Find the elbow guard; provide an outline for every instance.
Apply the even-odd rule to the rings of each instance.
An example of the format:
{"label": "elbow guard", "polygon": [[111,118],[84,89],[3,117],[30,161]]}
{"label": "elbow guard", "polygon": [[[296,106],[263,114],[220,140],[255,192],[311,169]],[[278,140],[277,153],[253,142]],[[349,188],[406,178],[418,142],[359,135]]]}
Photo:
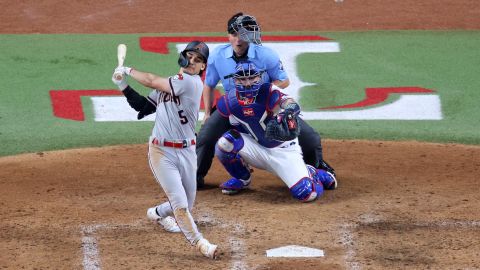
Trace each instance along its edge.
{"label": "elbow guard", "polygon": [[126,86],[128,87],[122,91],[124,95],[127,99],[127,101],[131,107],[139,113],[137,117],[138,120],[142,119],[143,117],[152,113],[156,111],[156,106],[151,103],[143,96],[138,93],[132,88],[130,86]]}
{"label": "elbow guard", "polygon": [[141,111],[145,105],[148,102],[146,98],[142,96],[129,86],[122,91],[127,100],[127,101],[132,108],[137,111]]}
{"label": "elbow guard", "polygon": [[156,106],[151,103],[147,101],[142,109],[143,110],[140,110],[137,116],[138,121],[147,115],[148,115],[155,112],[156,110]]}

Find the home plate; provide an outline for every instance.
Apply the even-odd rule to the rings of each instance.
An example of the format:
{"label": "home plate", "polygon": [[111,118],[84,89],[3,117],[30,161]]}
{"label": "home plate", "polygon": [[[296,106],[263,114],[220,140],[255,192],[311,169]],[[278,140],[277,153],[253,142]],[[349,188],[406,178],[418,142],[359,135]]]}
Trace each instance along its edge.
{"label": "home plate", "polygon": [[288,245],[290,246],[286,246],[268,250],[266,252],[266,256],[269,257],[324,257],[324,251],[320,249],[311,248],[302,246],[292,245]]}

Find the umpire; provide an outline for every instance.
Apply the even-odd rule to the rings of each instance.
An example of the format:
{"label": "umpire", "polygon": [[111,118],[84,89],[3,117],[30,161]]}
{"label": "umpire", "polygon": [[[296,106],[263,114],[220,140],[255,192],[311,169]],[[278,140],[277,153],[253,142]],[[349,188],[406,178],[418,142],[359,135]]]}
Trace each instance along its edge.
{"label": "umpire", "polygon": [[[204,85],[203,96],[205,107],[205,116],[197,138],[196,152],[197,156],[197,187],[202,188],[205,184],[204,179],[210,169],[214,155],[215,145],[218,139],[227,131],[233,128],[227,119],[221,116],[213,105],[213,90],[221,80],[225,92],[236,89],[231,75],[235,73],[235,67],[239,61],[248,60],[264,70],[263,81],[272,83],[279,88],[283,89],[289,86],[290,82],[277,53],[270,48],[261,45],[261,34],[260,27],[254,17],[241,13],[237,13],[228,20],[227,27],[229,44],[221,45],[217,47],[210,53]],[[302,150],[305,163],[330,172],[335,175],[334,169],[323,160],[321,141],[320,135],[310,126],[306,122],[299,118],[300,134],[298,138]]]}

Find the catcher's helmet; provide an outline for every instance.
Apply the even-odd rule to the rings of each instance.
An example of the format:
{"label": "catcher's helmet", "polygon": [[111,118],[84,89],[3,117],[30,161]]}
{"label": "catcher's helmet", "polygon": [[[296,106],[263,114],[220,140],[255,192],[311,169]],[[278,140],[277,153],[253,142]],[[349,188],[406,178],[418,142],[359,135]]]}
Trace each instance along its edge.
{"label": "catcher's helmet", "polygon": [[189,65],[189,61],[186,55],[187,52],[191,51],[199,53],[202,57],[205,64],[206,63],[209,56],[209,49],[207,45],[203,42],[199,41],[191,41],[186,47],[180,54],[179,56],[178,63],[181,67],[185,68]]}
{"label": "catcher's helmet", "polygon": [[229,20],[227,28],[229,34],[237,33],[241,39],[247,42],[258,44],[261,44],[261,29],[259,25],[256,20],[256,18],[250,15],[245,15],[242,13],[237,13]]}
{"label": "catcher's helmet", "polygon": [[244,99],[250,99],[255,98],[258,94],[259,89],[262,84],[262,77],[263,71],[258,69],[253,63],[249,61],[239,62],[236,67],[236,71],[233,75],[236,90],[239,98]]}

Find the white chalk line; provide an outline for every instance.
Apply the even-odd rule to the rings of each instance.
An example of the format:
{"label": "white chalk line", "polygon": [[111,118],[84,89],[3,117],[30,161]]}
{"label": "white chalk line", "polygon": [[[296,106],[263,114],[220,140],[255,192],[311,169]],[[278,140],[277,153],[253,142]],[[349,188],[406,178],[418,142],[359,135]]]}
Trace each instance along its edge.
{"label": "white chalk line", "polygon": [[132,224],[123,224],[113,225],[105,224],[83,225],[81,226],[82,240],[82,245],[83,257],[82,264],[84,270],[101,270],[101,265],[100,252],[98,246],[98,241],[96,235],[97,231],[101,229],[116,229],[123,228],[138,227],[142,221],[140,220]]}
{"label": "white chalk line", "polygon": [[356,256],[356,252],[354,244],[354,235],[353,231],[356,229],[357,225],[353,224],[343,224],[340,226],[339,235],[340,241],[344,247],[345,249],[345,254],[344,258],[346,263],[346,268],[352,270],[357,270],[361,269],[359,262],[355,261]]}
{"label": "white chalk line", "polygon": [[228,222],[224,220],[220,220],[212,216],[212,211],[202,211],[201,216],[203,216],[197,220],[201,221],[206,222],[213,224],[218,225],[223,229],[227,229],[231,232],[228,237],[228,241],[232,254],[231,268],[229,269],[239,270],[256,269],[248,266],[244,259],[247,257],[247,251],[244,240],[241,236],[245,231],[244,226],[238,223]]}
{"label": "white chalk line", "polygon": [[[96,235],[99,230],[112,230],[126,228],[137,228],[141,226],[142,220],[140,220],[132,224],[97,224],[81,226],[83,259],[82,264],[84,270],[101,270],[101,261],[100,250],[98,246],[98,239]],[[209,223],[218,226],[223,229],[227,229],[231,232],[228,238],[228,242],[233,255],[232,256],[231,269],[238,270],[256,269],[256,267],[249,267],[247,263],[243,260],[247,257],[247,251],[244,240],[241,236],[245,231],[245,229],[243,225],[218,219],[213,217],[210,212],[202,212],[197,221]]]}
{"label": "white chalk line", "polygon": [[[340,243],[344,246],[345,252],[344,261],[345,259],[346,269],[353,270],[358,270],[362,269],[361,265],[356,259],[357,255],[355,245],[355,230],[361,225],[369,225],[374,224],[380,221],[383,221],[379,215],[371,213],[365,213],[359,217],[359,223],[345,223],[340,225],[339,230],[339,235]],[[428,227],[430,228],[434,227],[443,229],[447,228],[460,229],[476,229],[480,228],[480,221],[445,220],[439,221],[415,222],[410,225],[420,228]]]}

